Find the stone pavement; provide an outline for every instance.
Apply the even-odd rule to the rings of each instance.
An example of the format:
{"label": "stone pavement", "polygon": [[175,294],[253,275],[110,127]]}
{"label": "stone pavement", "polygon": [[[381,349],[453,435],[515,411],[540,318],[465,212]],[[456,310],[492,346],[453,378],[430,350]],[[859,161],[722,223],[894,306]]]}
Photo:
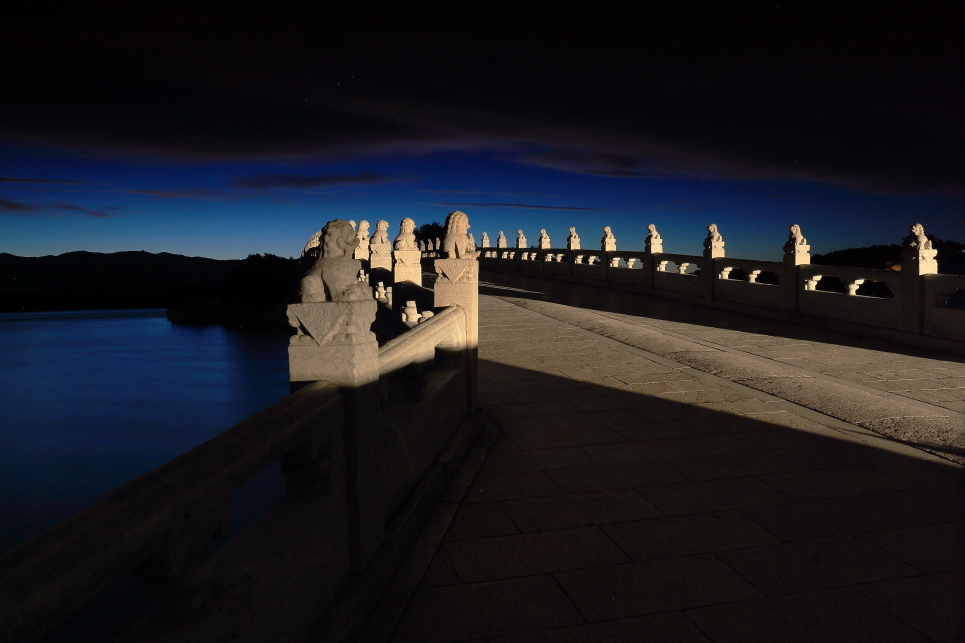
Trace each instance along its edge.
{"label": "stone pavement", "polygon": [[[480,297],[480,391],[484,410],[499,425],[487,444],[473,452],[404,567],[374,622],[395,609],[402,619],[384,632],[372,627],[362,640],[527,642],[544,641],[953,641],[965,638],[963,575],[965,484],[962,467],[878,433],[866,424],[894,412],[920,428],[930,422],[942,425],[925,446],[948,458],[961,424],[956,410],[899,391],[940,390],[886,384],[914,369],[922,382],[962,378],[960,362],[884,351],[803,328],[783,333],[809,336],[795,339],[745,330],[728,329],[719,318],[708,324],[559,306],[525,292],[502,291],[511,297]],[[875,361],[830,363],[841,350],[874,352]],[[834,400],[827,409],[815,410],[822,388]],[[820,383],[818,389],[775,385],[806,380]],[[916,369],[900,367],[905,360],[933,360]],[[840,392],[847,382],[858,382],[853,398]]]}

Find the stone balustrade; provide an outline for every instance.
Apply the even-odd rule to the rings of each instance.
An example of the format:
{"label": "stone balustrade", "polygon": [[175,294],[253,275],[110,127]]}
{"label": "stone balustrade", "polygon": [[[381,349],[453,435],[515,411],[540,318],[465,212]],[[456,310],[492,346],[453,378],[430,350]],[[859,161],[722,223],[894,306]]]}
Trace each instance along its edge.
{"label": "stone balustrade", "polygon": [[[289,345],[292,394],[169,463],[115,491],[0,559],[0,642],[31,640],[40,636],[125,574],[138,576],[157,599],[156,608],[120,637],[123,642],[165,641],[354,640],[483,426],[476,412],[478,320],[478,263],[474,257],[435,259],[436,287],[431,292],[414,281],[375,281],[358,272],[357,233],[351,222],[333,221],[309,241],[305,253],[317,261],[302,287],[302,303],[289,305],[289,320],[296,332]],[[211,542],[229,535],[234,493],[279,461],[286,480],[286,496],[212,554]],[[372,330],[383,312],[401,332],[379,345]],[[368,249],[371,261],[389,255],[383,222]],[[392,254],[412,252],[405,236]],[[392,278],[386,263],[373,268]]]}
{"label": "stone balustrade", "polygon": [[[782,262],[726,258],[724,234],[713,225],[709,226],[702,256],[663,253],[666,242],[651,224],[645,251],[534,248],[513,252],[482,250],[480,259],[481,269],[604,286],[768,317],[784,319],[965,354],[965,313],[957,303],[965,290],[965,276],[937,274],[935,254],[920,225],[913,226],[910,235],[905,238],[901,270],[873,270],[810,265],[810,248],[798,225],[790,226]],[[606,231],[602,244],[617,245],[612,233]],[[570,228],[571,240],[577,234]]]}

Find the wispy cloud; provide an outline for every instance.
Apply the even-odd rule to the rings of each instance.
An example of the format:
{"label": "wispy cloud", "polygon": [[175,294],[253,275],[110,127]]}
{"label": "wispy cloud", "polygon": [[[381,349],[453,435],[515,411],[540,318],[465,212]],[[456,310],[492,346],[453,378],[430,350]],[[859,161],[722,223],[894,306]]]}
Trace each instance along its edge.
{"label": "wispy cloud", "polygon": [[41,206],[17,202],[0,197],[0,211],[17,214],[24,214],[36,211],[41,209]]}
{"label": "wispy cloud", "polygon": [[627,154],[606,152],[598,152],[573,149],[559,149],[526,154],[514,159],[518,162],[572,173],[619,178],[675,178],[705,174],[694,168],[667,169],[667,163],[659,164]]}
{"label": "wispy cloud", "polygon": [[105,208],[98,210],[88,208],[72,204],[64,203],[53,203],[50,207],[65,211],[78,213],[97,218],[110,218],[115,216],[112,212],[117,210],[117,208]]}
{"label": "wispy cloud", "polygon": [[357,175],[342,175],[338,174],[307,176],[303,175],[275,174],[239,178],[231,183],[235,186],[254,189],[289,188],[310,188],[325,187],[333,185],[347,185],[378,184],[415,181],[414,177],[395,177],[377,173],[364,172]]}
{"label": "wispy cloud", "polygon": [[487,194],[513,196],[544,197],[553,197],[559,195],[541,193],[510,191],[494,191],[472,190],[438,189],[433,190],[423,190],[423,192],[428,193],[459,194]]}
{"label": "wispy cloud", "polygon": [[496,208],[501,207],[523,209],[546,210],[577,211],[598,211],[599,208],[567,206],[553,206],[533,204],[507,203],[436,203],[435,206],[444,207],[462,207],[485,208]]}
{"label": "wispy cloud", "polygon": [[24,178],[0,176],[0,183],[18,183],[41,184],[77,184],[82,183],[81,181],[71,180],[62,180],[38,178]]}
{"label": "wispy cloud", "polygon": [[125,210],[118,206],[112,206],[99,209],[93,209],[69,203],[31,204],[14,201],[0,197],[0,212],[29,217],[53,217],[62,216],[59,212],[67,212],[80,214],[96,218],[110,218],[115,216],[115,212]]}
{"label": "wispy cloud", "polygon": [[142,189],[130,190],[131,194],[173,199],[221,200],[225,197],[211,190],[199,188],[187,188],[189,189],[171,190],[160,190]]}

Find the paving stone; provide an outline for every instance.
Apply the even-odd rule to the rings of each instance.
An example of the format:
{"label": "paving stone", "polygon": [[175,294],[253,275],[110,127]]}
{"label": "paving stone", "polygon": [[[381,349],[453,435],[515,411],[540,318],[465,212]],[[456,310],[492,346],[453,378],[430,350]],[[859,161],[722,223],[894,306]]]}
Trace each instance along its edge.
{"label": "paving stone", "polygon": [[965,566],[965,527],[960,523],[902,529],[863,534],[865,538],[919,569],[922,573],[935,573],[951,571],[961,571]]}
{"label": "paving stone", "polygon": [[940,389],[928,390],[906,391],[901,392],[902,396],[932,404],[939,404],[944,402],[965,401],[965,389],[955,388],[938,388]]}
{"label": "paving stone", "polygon": [[421,589],[416,593],[401,622],[393,643],[437,643],[475,639],[524,631],[584,623],[583,619],[551,576],[546,575],[436,588]]}
{"label": "paving stone", "polygon": [[939,487],[941,488],[918,489],[870,495],[869,499],[906,517],[921,525],[941,524],[965,521],[965,491],[959,486]]}
{"label": "paving stone", "polygon": [[789,449],[779,449],[774,452],[787,460],[794,462],[805,469],[817,469],[859,465],[869,465],[907,460],[906,456],[874,447],[865,443],[821,436],[811,440],[812,444]]}
{"label": "paving stone", "polygon": [[456,513],[444,536],[444,540],[455,540],[499,536],[519,533],[519,530],[513,521],[498,502],[479,503],[463,504]]}
{"label": "paving stone", "polygon": [[710,453],[723,454],[793,448],[802,448],[811,444],[800,432],[784,429],[769,430],[749,432],[696,436],[689,437],[688,440]]}
{"label": "paving stone", "polygon": [[794,502],[792,498],[755,478],[737,478],[646,487],[637,490],[659,509],[669,515],[678,515],[754,507]]}
{"label": "paving stone", "polygon": [[965,640],[965,578],[959,573],[948,573],[880,582],[858,586],[858,591],[932,640],[937,641]]}
{"label": "paving stone", "polygon": [[473,486],[466,495],[465,502],[469,503],[484,502],[521,498],[555,495],[562,493],[561,489],[543,472],[526,472],[490,475],[480,475],[476,480]]}
{"label": "paving stone", "polygon": [[716,421],[705,417],[690,418],[684,417],[678,417],[671,419],[661,419],[621,424],[615,423],[608,426],[624,435],[629,441],[640,442],[660,439],[687,438],[692,436],[737,433],[758,430],[761,425],[756,420],[738,417],[719,417]]}
{"label": "paving stone", "polygon": [[899,462],[870,465],[872,469],[895,478],[912,487],[934,487],[956,485],[965,487],[965,469],[953,466],[943,462],[925,462],[917,460],[908,460]]}
{"label": "paving stone", "polygon": [[940,415],[928,411],[915,402],[891,399],[856,389],[847,385],[815,378],[771,378],[773,379],[748,381],[747,385],[780,398],[815,410],[847,422],[855,423],[885,418],[919,415]]}
{"label": "paving stone", "polygon": [[526,390],[531,390],[540,391],[544,390],[539,381],[532,380],[517,382],[501,382],[479,381],[479,390],[480,394],[496,393],[501,392],[520,392]]}
{"label": "paving stone", "polygon": [[552,427],[542,417],[527,416],[525,417],[493,418],[494,421],[505,433],[510,434],[514,432],[538,429],[546,429]]}
{"label": "paving stone", "polygon": [[686,391],[682,392],[669,392],[657,394],[659,398],[683,404],[693,404],[713,402],[735,402],[755,399],[746,394],[729,389],[718,389],[716,390]]}
{"label": "paving stone", "polygon": [[884,380],[880,381],[866,382],[865,385],[877,389],[892,392],[896,392],[947,388],[948,384],[943,384],[938,380],[932,380],[922,379],[920,380]]}
{"label": "paving stone", "polygon": [[[693,372],[686,370],[669,370],[665,372],[641,373],[633,375],[633,382],[626,382],[634,388],[640,386],[642,392],[647,392],[643,385],[649,383],[667,382],[676,381],[691,381],[695,379]],[[619,379],[623,380],[622,375]]]}
{"label": "paving stone", "polygon": [[458,584],[460,581],[444,547],[439,546],[428,566],[419,586],[424,588],[444,586]]}
{"label": "paving stone", "polygon": [[578,397],[573,400],[573,404],[583,411],[592,411],[607,414],[618,409],[634,409],[640,406],[642,401],[641,396],[632,394],[625,387],[621,389],[610,389],[610,393],[603,393],[604,389],[594,391],[595,395],[583,397],[582,390]]}
{"label": "paving stone", "polygon": [[660,461],[650,461],[651,462],[626,463],[570,468],[546,471],[546,474],[567,493],[575,493],[668,484],[690,480],[670,466]]}
{"label": "paving stone", "polygon": [[589,526],[659,517],[664,515],[634,489],[617,489],[611,490],[516,500],[503,501],[502,506],[522,532],[544,531]]}
{"label": "paving stone", "polygon": [[688,610],[685,614],[716,643],[841,643],[915,643],[927,640],[893,615],[852,588],[840,589]]}
{"label": "paving stone", "polygon": [[668,464],[694,481],[728,478],[746,477],[800,470],[800,465],[783,458],[774,451],[768,452],[745,452],[698,456],[665,460]]}
{"label": "paving stone", "polygon": [[938,406],[961,413],[965,413],[965,401],[950,401],[948,402],[939,402],[935,404]]}
{"label": "paving stone", "polygon": [[599,462],[577,447],[563,447],[561,448],[515,450],[511,452],[501,454],[497,457],[493,457],[492,450],[486,459],[480,472],[482,475],[552,469],[576,466],[589,466]]}
{"label": "paving stone", "polygon": [[908,487],[903,483],[865,466],[807,471],[800,471],[760,477],[762,481],[797,500],[806,501],[848,496],[865,495],[903,489]]}
{"label": "paving stone", "polygon": [[723,552],[716,555],[764,593],[771,596],[819,590],[902,577],[918,575],[919,571],[861,537],[846,536]]}
{"label": "paving stone", "polygon": [[764,401],[756,399],[745,399],[736,401],[724,401],[722,404],[743,414],[752,415],[770,414],[786,412],[790,405],[783,401]]}
{"label": "paving stone", "polygon": [[912,526],[913,521],[874,502],[866,497],[835,499],[742,509],[741,513],[785,541],[799,541],[828,537],[861,534],[868,532],[895,529]]}
{"label": "paving stone", "polygon": [[928,370],[912,369],[886,370],[864,369],[869,373],[886,380],[912,380],[933,378],[937,371],[932,369]]}
{"label": "paving stone", "polygon": [[596,445],[612,443],[624,443],[628,442],[622,435],[604,426],[580,428],[559,428],[539,429],[514,433],[510,434],[511,439],[522,449],[544,449],[558,447],[570,447],[586,445]]}
{"label": "paving stone", "polygon": [[590,621],[600,621],[751,599],[762,597],[761,593],[713,555],[699,555],[561,572],[554,575],[581,613]]}
{"label": "paving stone", "polygon": [[555,414],[542,416],[550,426],[557,428],[583,428],[633,422],[639,419],[642,414],[632,409],[619,409],[609,413],[591,412],[569,412],[561,415],[559,410]]}
{"label": "paving stone", "polygon": [[539,532],[508,536],[447,542],[445,546],[462,582],[475,582],[614,564],[628,562],[627,556],[618,548],[596,527],[588,527],[553,531]]}
{"label": "paving stone", "polygon": [[600,527],[612,540],[635,561],[706,553],[778,543],[779,539],[738,511],[679,516],[613,524]]}
{"label": "paving stone", "polygon": [[686,439],[678,438],[640,442],[612,444],[600,444],[584,447],[584,451],[602,464],[607,464],[625,462],[638,462],[668,458],[707,454],[706,450]]}
{"label": "paving stone", "polygon": [[489,639],[489,643],[621,643],[644,640],[665,643],[711,643],[695,625],[680,612],[672,612],[618,620],[523,633]]}
{"label": "paving stone", "polygon": [[510,403],[496,405],[486,408],[487,413],[497,421],[503,418],[526,417],[532,417],[545,418],[549,423],[551,415],[561,413],[574,412],[580,410],[569,402],[558,400],[542,402]]}
{"label": "paving stone", "polygon": [[579,398],[574,398],[573,392],[567,389],[547,389],[543,388],[531,390],[519,391],[512,391],[511,396],[515,401],[523,403],[531,403],[538,402],[543,403],[552,402],[560,400],[571,401],[581,401],[584,399],[606,399],[598,391],[587,390],[585,386],[581,386],[580,391]]}

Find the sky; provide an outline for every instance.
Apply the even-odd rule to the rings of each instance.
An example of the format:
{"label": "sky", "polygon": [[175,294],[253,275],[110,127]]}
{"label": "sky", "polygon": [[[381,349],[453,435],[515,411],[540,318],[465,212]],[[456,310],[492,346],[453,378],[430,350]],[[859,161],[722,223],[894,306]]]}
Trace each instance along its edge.
{"label": "sky", "polygon": [[595,246],[604,226],[612,227],[620,249],[642,250],[648,223],[656,224],[668,253],[699,254],[708,223],[717,223],[731,257],[778,260],[790,224],[799,223],[814,252],[899,242],[916,221],[940,238],[965,241],[963,170],[963,11],[961,3],[852,2],[831,6],[791,2],[665,3],[631,14],[606,3],[547,3],[378,7],[360,3],[304,8],[151,8],[95,1],[70,6],[17,2],[0,20],[0,252],[32,257],[74,251],[144,250],[226,259],[264,252],[296,257],[312,233],[333,218],[390,222],[393,235],[402,217],[441,222],[455,208],[467,212],[475,237],[522,229],[533,245],[544,227],[557,247],[564,247],[568,227],[576,226],[586,248]]}

